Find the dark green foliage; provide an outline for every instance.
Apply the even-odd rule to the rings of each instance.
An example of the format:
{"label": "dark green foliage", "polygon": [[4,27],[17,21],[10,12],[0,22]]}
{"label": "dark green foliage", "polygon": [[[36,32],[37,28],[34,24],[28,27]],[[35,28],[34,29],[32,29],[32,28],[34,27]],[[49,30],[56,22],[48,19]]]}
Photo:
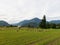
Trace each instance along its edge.
{"label": "dark green foliage", "polygon": [[46,24],[46,28],[50,28],[51,26],[51,25],[48,21]]}
{"label": "dark green foliage", "polygon": [[53,29],[60,28],[60,25],[59,24],[51,23],[46,21],[46,16],[44,14],[42,21],[40,23],[39,27],[44,29],[51,28],[55,28]]}
{"label": "dark green foliage", "polygon": [[56,28],[59,29],[60,29],[60,24],[56,24]]}
{"label": "dark green foliage", "polygon": [[51,28],[56,28],[56,24],[52,23],[50,25]]}
{"label": "dark green foliage", "polygon": [[41,29],[42,28],[46,28],[46,16],[44,15],[42,20],[40,24]]}

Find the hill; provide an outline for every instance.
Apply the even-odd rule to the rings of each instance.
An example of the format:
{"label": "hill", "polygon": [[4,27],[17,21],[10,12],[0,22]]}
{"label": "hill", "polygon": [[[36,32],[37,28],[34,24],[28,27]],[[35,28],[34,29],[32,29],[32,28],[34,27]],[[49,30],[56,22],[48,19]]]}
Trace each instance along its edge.
{"label": "hill", "polygon": [[0,26],[9,26],[9,24],[5,21],[0,21]]}
{"label": "hill", "polygon": [[37,18],[34,18],[30,20],[25,20],[20,22],[14,25],[19,26],[25,26],[25,27],[29,25],[33,27],[38,27],[40,22],[41,22],[41,19]]}
{"label": "hill", "polygon": [[53,20],[49,22],[53,23],[58,24],[60,23],[60,20]]}

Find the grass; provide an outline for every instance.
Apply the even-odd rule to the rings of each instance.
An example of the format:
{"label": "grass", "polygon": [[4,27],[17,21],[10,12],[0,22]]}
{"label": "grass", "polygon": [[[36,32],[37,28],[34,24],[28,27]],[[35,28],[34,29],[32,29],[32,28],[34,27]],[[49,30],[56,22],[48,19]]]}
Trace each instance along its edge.
{"label": "grass", "polygon": [[[56,45],[60,45],[59,41],[60,43],[60,29],[41,29],[37,28],[39,29],[35,28],[23,28],[19,29],[16,27],[0,27],[0,45]],[[19,30],[18,32],[16,31]],[[57,44],[55,44],[55,43],[56,43]]]}

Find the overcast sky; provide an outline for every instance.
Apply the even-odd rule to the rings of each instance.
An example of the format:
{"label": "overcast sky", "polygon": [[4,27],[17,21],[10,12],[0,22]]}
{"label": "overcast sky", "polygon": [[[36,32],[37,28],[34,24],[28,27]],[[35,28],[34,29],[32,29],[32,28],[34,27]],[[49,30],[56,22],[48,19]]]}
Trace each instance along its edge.
{"label": "overcast sky", "polygon": [[31,18],[37,17],[41,19],[43,16],[44,15],[46,15],[48,21],[49,20],[56,19],[60,19],[60,0],[0,0],[0,20],[4,20],[10,23],[14,23],[17,22],[28,19],[33,19]]}

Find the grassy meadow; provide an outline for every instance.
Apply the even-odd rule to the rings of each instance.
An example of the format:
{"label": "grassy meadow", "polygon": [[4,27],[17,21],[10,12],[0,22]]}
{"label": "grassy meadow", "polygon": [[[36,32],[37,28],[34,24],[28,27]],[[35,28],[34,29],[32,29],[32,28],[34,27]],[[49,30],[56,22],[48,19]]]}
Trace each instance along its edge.
{"label": "grassy meadow", "polygon": [[[60,29],[47,29],[33,28],[23,28],[19,29],[18,27],[0,27],[0,45],[60,45]],[[17,30],[18,30],[18,31],[17,32]]]}

